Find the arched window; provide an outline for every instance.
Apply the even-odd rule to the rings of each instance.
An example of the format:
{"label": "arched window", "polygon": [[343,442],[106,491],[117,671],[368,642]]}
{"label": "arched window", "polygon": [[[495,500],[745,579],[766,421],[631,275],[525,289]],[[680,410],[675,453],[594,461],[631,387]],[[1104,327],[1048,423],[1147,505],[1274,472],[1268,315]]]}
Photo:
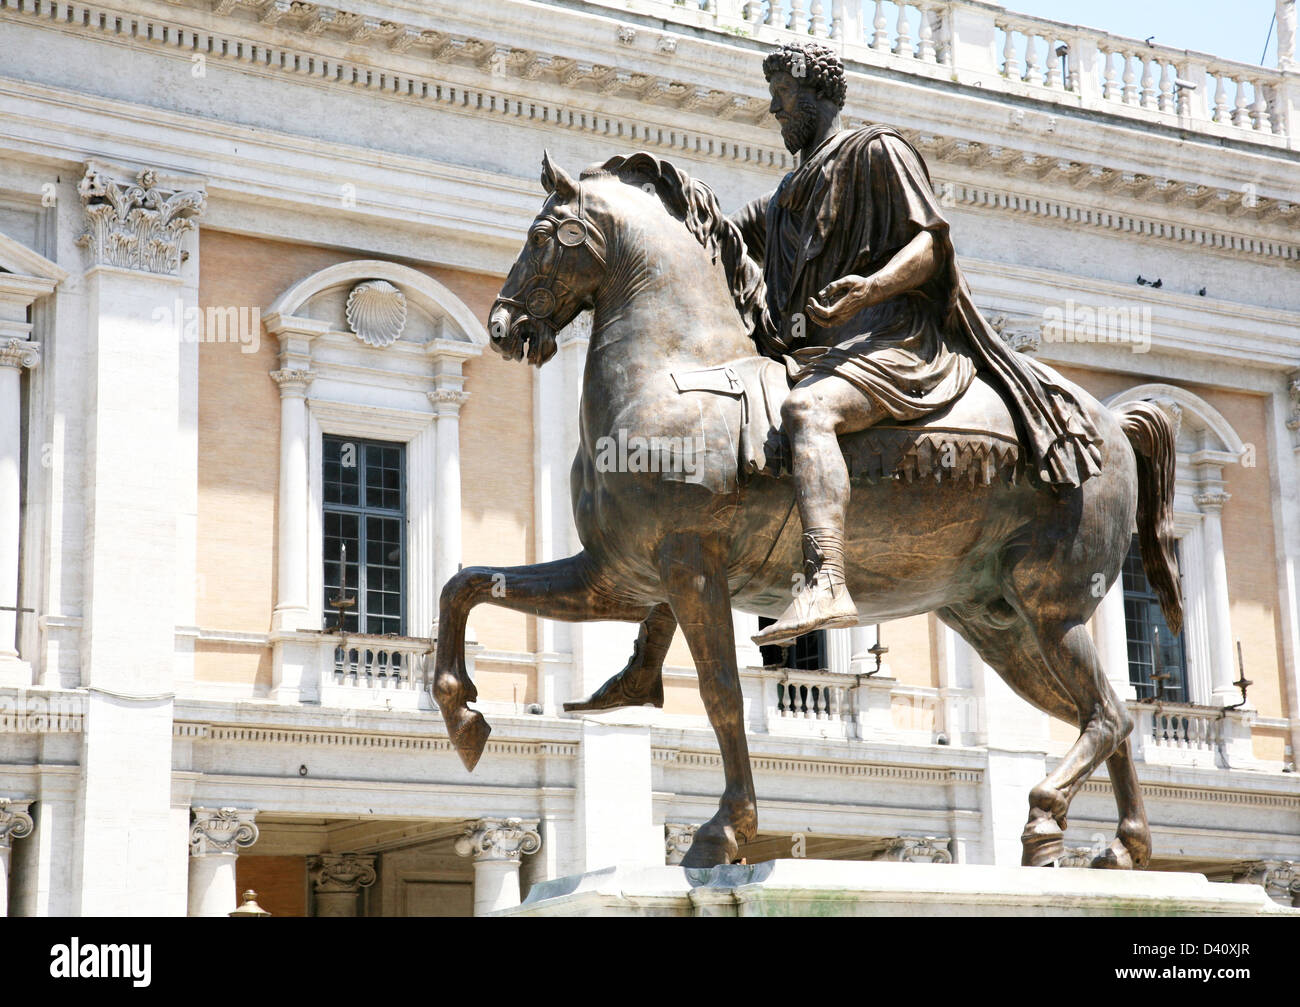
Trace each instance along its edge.
{"label": "arched window", "polygon": [[[461,556],[459,412],[467,397],[463,361],[480,354],[488,342],[487,332],[462,301],[436,280],[408,267],[376,260],[356,260],[329,267],[295,284],[274,302],[265,322],[280,344],[279,368],[271,374],[281,390],[281,444],[277,595],[273,627],[276,698],[314,698],[310,633],[336,627],[342,612],[346,631],[357,634],[426,638],[432,634],[439,586],[457,570]],[[362,662],[368,643],[347,644]],[[300,660],[290,654],[300,643],[305,651]]]}
{"label": "arched window", "polygon": [[[1241,697],[1236,688],[1227,576],[1228,559],[1224,554],[1221,514],[1231,495],[1225,490],[1224,468],[1240,462],[1247,448],[1230,424],[1211,404],[1187,390],[1166,384],[1145,384],[1120,393],[1105,402],[1112,408],[1131,401],[1152,401],[1172,420],[1176,434],[1177,458],[1174,518],[1184,598],[1184,628],[1179,640],[1171,639],[1162,617],[1151,608],[1140,558],[1131,553],[1125,571],[1103,603],[1101,616],[1103,648],[1112,682],[1132,698],[1154,698],[1150,675],[1166,672],[1172,677],[1164,680],[1164,699],[1206,705],[1229,705]],[[1164,638],[1155,654],[1153,631],[1163,628]],[[1182,669],[1183,682],[1176,682],[1176,672]]]}

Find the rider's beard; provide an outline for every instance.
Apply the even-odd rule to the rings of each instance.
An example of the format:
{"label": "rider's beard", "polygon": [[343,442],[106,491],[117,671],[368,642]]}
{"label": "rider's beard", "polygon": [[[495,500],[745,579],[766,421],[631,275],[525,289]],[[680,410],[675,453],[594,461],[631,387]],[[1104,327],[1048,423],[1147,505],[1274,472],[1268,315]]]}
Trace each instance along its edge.
{"label": "rider's beard", "polygon": [[781,125],[782,139],[788,151],[793,154],[805,148],[813,138],[818,124],[818,107],[815,98],[810,95],[799,95],[795,116]]}

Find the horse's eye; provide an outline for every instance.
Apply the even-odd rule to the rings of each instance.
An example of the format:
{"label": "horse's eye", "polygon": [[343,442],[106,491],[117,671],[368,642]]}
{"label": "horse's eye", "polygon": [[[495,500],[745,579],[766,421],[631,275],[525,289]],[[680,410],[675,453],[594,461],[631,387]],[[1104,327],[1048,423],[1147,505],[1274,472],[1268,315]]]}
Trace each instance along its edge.
{"label": "horse's eye", "polygon": [[533,232],[532,239],[532,243],[537,246],[541,246],[547,243],[550,237],[549,233],[543,230],[537,230]]}

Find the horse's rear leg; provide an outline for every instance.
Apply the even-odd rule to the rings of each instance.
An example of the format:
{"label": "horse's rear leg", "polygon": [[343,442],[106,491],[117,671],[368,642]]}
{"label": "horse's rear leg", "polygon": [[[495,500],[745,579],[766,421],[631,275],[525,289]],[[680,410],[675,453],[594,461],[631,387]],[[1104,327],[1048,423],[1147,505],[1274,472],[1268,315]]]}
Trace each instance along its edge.
{"label": "horse's rear leg", "polygon": [[440,708],[452,742],[466,768],[473,771],[491,731],[481,713],[466,706],[477,698],[476,688],[468,675],[464,658],[465,628],[470,610],[484,602],[546,618],[567,621],[615,620],[639,622],[647,617],[650,608],[612,599],[597,586],[596,567],[585,552],[565,559],[536,565],[498,568],[473,566],[457,573],[445,584],[441,596],[433,695]]}
{"label": "horse's rear leg", "polygon": [[[1018,617],[1011,627],[996,626],[977,617],[959,617],[950,610],[940,610],[939,617],[959,632],[1018,695],[1039,709],[1064,722],[1080,726],[1080,711],[1044,661],[1034,636],[1026,622]],[[1107,852],[1093,862],[1094,867],[1143,867],[1149,857],[1150,839],[1147,821],[1126,739],[1106,762],[1120,813],[1118,836]],[[1063,831],[1067,824],[1063,812],[1059,818],[1044,820],[1040,815],[1034,837],[1038,857],[1030,857],[1029,862],[1040,864],[1051,862],[1064,852]],[[1087,777],[1063,792],[1067,809]]]}
{"label": "horse's rear leg", "polygon": [[1068,693],[1076,709],[1081,734],[1056,769],[1030,792],[1030,816],[1023,838],[1025,864],[1039,865],[1058,856],[1057,847],[1064,845],[1059,835],[1071,800],[1101,762],[1109,760],[1121,779],[1111,778],[1121,811],[1120,834],[1112,848],[1120,867],[1144,867],[1149,853],[1149,832],[1126,748],[1120,751],[1133,727],[1131,717],[1108,683],[1089,633],[1083,623],[1046,621],[1033,629],[1039,651],[1058,684]]}
{"label": "horse's rear leg", "polygon": [[674,614],[682,628],[695,663],[701,696],[719,743],[725,774],[725,790],[716,815],[699,828],[682,863],[687,867],[708,867],[734,862],[741,842],[757,836],[757,808],[745,732],[742,692],[737,665],[732,616],[725,566],[725,546],[716,540],[683,534],[668,537],[660,550],[660,576]]}

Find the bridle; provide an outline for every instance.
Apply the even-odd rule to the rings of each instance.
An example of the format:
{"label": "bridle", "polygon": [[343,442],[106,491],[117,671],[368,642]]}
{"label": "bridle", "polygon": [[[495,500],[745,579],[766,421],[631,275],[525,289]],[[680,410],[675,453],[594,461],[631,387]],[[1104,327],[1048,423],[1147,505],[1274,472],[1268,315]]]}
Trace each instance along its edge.
{"label": "bridle", "polygon": [[531,319],[555,328],[551,319],[557,309],[559,302],[553,288],[557,283],[567,288],[568,284],[558,278],[564,250],[585,246],[601,268],[605,267],[605,240],[602,234],[585,216],[583,187],[578,184],[577,217],[561,220],[549,214],[539,219],[537,228],[530,232],[529,240],[530,250],[535,236],[549,225],[548,243],[553,240],[560,246],[553,259],[550,270],[545,276],[537,275],[532,277],[518,297],[498,297],[498,303],[522,309]]}

